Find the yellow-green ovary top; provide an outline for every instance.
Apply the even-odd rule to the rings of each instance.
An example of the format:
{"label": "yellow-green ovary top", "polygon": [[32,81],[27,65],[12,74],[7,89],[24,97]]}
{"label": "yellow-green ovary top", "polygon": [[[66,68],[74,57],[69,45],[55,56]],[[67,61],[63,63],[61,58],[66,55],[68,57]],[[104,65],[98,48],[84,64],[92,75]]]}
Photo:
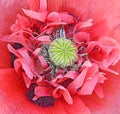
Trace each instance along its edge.
{"label": "yellow-green ovary top", "polygon": [[76,60],[77,62],[77,49],[74,44],[73,44],[71,40],[63,38],[58,38],[60,39],[56,39],[53,41],[52,42],[49,46],[49,47],[48,51],[51,62],[56,66],[61,67],[65,67],[72,66],[75,62]]}

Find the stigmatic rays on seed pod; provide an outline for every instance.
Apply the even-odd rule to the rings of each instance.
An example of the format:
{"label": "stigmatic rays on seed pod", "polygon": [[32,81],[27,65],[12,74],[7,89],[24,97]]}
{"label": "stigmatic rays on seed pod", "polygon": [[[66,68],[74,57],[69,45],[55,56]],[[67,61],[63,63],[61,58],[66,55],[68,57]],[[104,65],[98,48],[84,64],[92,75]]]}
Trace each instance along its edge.
{"label": "stigmatic rays on seed pod", "polygon": [[60,39],[55,39],[49,46],[49,51],[48,49],[49,53],[49,56],[51,61],[55,66],[62,67],[67,67],[73,65],[74,62],[77,61],[77,48],[73,45],[72,41],[65,38],[58,38]]}

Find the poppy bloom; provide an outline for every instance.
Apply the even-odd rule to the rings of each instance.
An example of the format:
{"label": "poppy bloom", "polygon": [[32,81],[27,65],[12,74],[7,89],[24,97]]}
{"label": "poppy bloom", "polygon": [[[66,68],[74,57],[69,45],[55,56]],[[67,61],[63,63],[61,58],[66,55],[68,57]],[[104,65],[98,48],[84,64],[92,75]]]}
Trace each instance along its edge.
{"label": "poppy bloom", "polygon": [[114,1],[108,0],[104,2],[103,0],[85,0],[87,1],[79,0],[61,0],[57,1],[53,0],[27,0],[29,1],[10,0],[10,2],[6,2],[2,0],[0,6],[1,17],[0,18],[0,62],[0,111],[4,114],[20,113],[27,114],[25,113],[38,114],[36,113],[45,114],[75,114],[76,112],[79,114],[114,114],[120,114],[119,104],[120,85],[119,87],[120,78],[116,75],[119,75],[120,44],[119,43],[119,24],[120,20],[119,11],[120,7],[119,5],[120,1],[118,0]]}

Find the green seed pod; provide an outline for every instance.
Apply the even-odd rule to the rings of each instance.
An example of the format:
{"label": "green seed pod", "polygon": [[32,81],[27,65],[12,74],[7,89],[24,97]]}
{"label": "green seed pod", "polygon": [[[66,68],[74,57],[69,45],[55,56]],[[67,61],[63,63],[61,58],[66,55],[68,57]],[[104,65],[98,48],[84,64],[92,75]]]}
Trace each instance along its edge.
{"label": "green seed pod", "polygon": [[64,38],[58,38],[60,39],[55,39],[49,46],[49,47],[48,51],[51,62],[56,66],[61,67],[66,67],[71,66],[73,65],[76,60],[77,62],[77,49],[75,45],[73,45],[72,41]]}

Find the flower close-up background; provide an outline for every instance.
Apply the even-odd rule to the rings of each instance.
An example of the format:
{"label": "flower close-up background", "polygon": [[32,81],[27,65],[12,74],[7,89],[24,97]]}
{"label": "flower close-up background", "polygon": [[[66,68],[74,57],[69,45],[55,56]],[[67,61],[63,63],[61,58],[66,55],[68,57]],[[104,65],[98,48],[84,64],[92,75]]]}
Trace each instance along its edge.
{"label": "flower close-up background", "polygon": [[120,27],[120,0],[50,0],[0,0],[0,114],[120,114],[120,73]]}

